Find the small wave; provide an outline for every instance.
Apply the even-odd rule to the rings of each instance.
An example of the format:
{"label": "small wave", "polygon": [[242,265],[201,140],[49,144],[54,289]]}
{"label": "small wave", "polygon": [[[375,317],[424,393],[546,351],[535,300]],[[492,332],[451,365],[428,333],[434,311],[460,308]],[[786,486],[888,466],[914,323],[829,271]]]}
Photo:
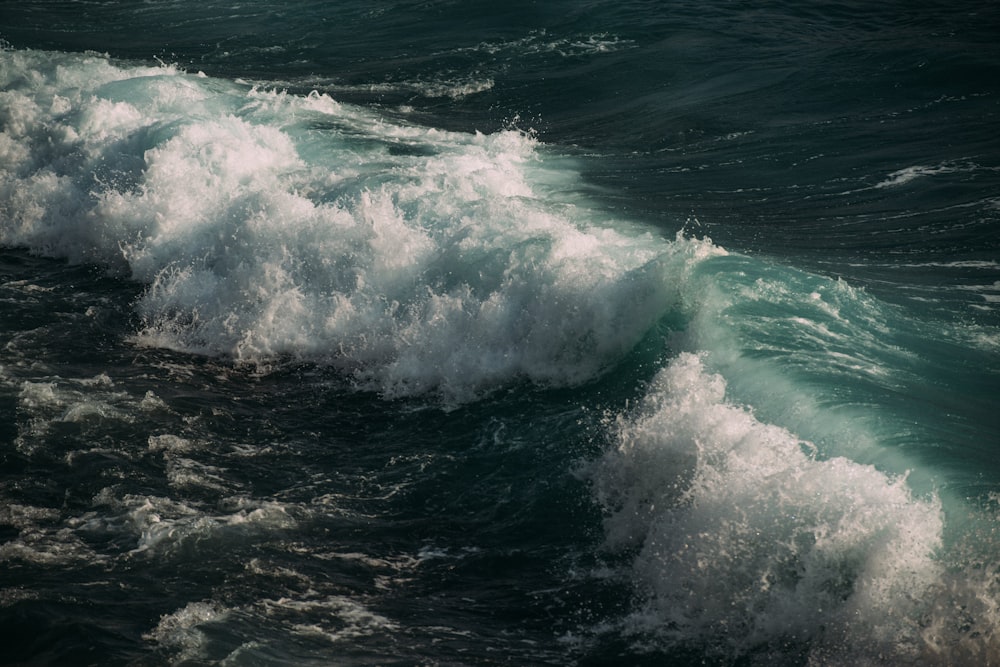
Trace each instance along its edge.
{"label": "small wave", "polygon": [[458,51],[474,51],[492,55],[505,54],[518,55],[555,54],[564,57],[575,57],[608,53],[634,47],[634,42],[609,33],[597,33],[564,37],[552,37],[544,30],[530,32],[525,38],[491,42],[483,42],[473,47],[463,48]]}
{"label": "small wave", "polygon": [[918,165],[898,170],[889,174],[886,179],[873,186],[880,189],[905,185],[919,178],[954,173],[975,171],[980,167],[973,163],[957,163],[949,162],[934,166]]}
{"label": "small wave", "polygon": [[910,268],[920,268],[924,267],[935,268],[943,268],[974,269],[995,270],[1000,268],[1000,263],[995,261],[983,260],[959,260],[961,261],[943,262],[902,263],[887,265],[885,266],[898,266]]}
{"label": "small wave", "polygon": [[[430,98],[446,98],[457,100],[491,90],[494,86],[494,81],[491,77],[481,79],[455,80],[442,79],[433,81],[395,82],[353,87],[368,92],[407,93]],[[343,86],[334,86],[330,90],[334,95],[337,91],[350,89]]]}
{"label": "small wave", "polygon": [[381,82],[348,84],[332,78],[311,76],[289,80],[272,80],[255,82],[260,88],[300,90],[313,89],[334,96],[345,94],[356,94],[396,96],[417,96],[431,99],[440,98],[458,100],[492,90],[495,85],[494,79],[488,76],[476,77],[451,77],[445,76],[423,80],[385,81]]}
{"label": "small wave", "polygon": [[155,642],[161,647],[168,650],[179,661],[193,660],[204,656],[209,639],[200,627],[205,624],[223,621],[234,611],[210,600],[190,603],[172,613],[163,615],[154,629],[144,635],[144,639]]}

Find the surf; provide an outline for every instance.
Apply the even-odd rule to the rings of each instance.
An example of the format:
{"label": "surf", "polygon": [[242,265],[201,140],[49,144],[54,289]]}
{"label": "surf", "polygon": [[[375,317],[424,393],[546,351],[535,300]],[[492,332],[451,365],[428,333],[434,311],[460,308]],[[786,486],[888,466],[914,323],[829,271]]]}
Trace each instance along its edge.
{"label": "surf", "polygon": [[[592,200],[577,158],[517,128],[488,133],[444,131],[339,102],[325,92],[299,94],[162,66],[117,62],[103,55],[3,50],[0,54],[0,244],[101,269],[138,285],[126,345],[220,363],[219,377],[277,377],[288,368],[335,374],[357,394],[390,406],[450,412],[519,390],[545,406],[600,398],[609,413],[578,473],[603,520],[599,549],[638,600],[627,611],[580,631],[624,637],[633,651],[689,651],[720,660],[806,658],[831,665],[892,658],[944,663],[956,656],[995,657],[998,596],[993,562],[995,501],[969,470],[933,459],[938,442],[907,400],[931,377],[946,389],[971,378],[989,388],[993,371],[968,369],[996,348],[991,329],[962,322],[942,329],[845,282],[735,252],[689,233],[669,234],[613,215]],[[128,536],[131,558],[183,555],[188,545],[295,529],[282,506],[266,500],[202,511],[174,499],[110,492],[96,501]],[[16,403],[24,424],[16,443],[26,457],[58,425],[140,421],[167,405],[155,395],[125,395],[109,375],[59,379],[48,376],[18,381]],[[170,488],[228,493],[218,471],[187,456],[203,444],[172,432],[143,439],[147,453],[162,457]],[[226,616],[220,605],[194,601],[163,618],[147,637],[188,647],[188,630]],[[94,525],[70,529],[82,559],[99,557],[76,538]],[[984,394],[958,416],[985,414],[990,398]],[[965,350],[966,368],[945,372],[953,350]],[[12,519],[26,524],[49,515],[29,509]],[[921,175],[901,172],[892,190]],[[614,385],[616,371],[630,380],[627,390]]]}
{"label": "surf", "polygon": [[333,365],[364,387],[391,397],[432,392],[460,401],[515,380],[569,386],[594,378],[628,351],[677,298],[678,271],[708,247],[686,242],[664,243],[599,217],[573,194],[578,178],[562,159],[548,158],[531,135],[514,129],[490,135],[457,133],[395,123],[317,93],[301,96],[227,82],[170,68],[120,67],[99,56],[61,56],[39,52],[4,52],[6,109],[18,122],[7,123],[3,242],[47,255],[102,264],[148,286],[135,308],[143,320],[135,343],[229,358],[261,366],[281,357]]}

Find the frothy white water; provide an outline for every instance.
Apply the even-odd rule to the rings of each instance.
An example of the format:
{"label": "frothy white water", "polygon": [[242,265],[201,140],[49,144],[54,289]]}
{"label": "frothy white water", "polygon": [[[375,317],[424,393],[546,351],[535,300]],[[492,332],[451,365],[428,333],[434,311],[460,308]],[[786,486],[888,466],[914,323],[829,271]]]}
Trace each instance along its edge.
{"label": "frothy white water", "polygon": [[287,356],[334,365],[362,386],[392,396],[434,392],[456,401],[519,379],[562,385],[587,381],[627,351],[676,300],[679,276],[703,255],[722,252],[708,244],[680,240],[673,244],[615,230],[576,201],[577,176],[563,164],[550,165],[533,138],[513,131],[487,136],[396,125],[318,94],[302,97],[258,90],[167,69],[116,67],[102,58],[26,52],[2,52],[0,241],[48,254],[120,267],[150,286],[137,306],[145,324],[135,341],[262,364]]}
{"label": "frothy white water", "polygon": [[[614,428],[615,448],[593,469],[594,488],[607,511],[608,547],[632,554],[630,575],[646,601],[626,622],[627,632],[727,656],[809,653],[814,664],[859,664],[885,654],[896,662],[961,663],[955,655],[995,659],[999,593],[989,540],[962,558],[946,543],[943,504],[934,494],[915,495],[905,479],[856,462],[879,460],[866,423],[852,421],[804,395],[802,377],[865,379],[874,390],[896,388],[910,355],[886,338],[885,311],[838,282],[773,280],[706,241],[664,240],[625,231],[584,207],[575,174],[524,133],[460,134],[394,124],[321,95],[296,97],[157,68],[118,67],[99,57],[6,51],[0,62],[0,243],[120,269],[149,286],[136,305],[143,322],[134,341],[265,365],[286,357],[332,365],[359,385],[391,396],[433,393],[459,401],[518,380],[563,385],[588,381],[628,351],[663,314],[678,304],[692,317],[682,347],[709,350],[708,359],[766,419],[756,417],[727,398],[725,383],[689,354],[680,356],[654,380],[644,405]],[[132,495],[106,500],[116,525],[85,518],[51,526],[31,508],[11,511],[25,537],[0,554],[5,559],[91,558],[82,534],[124,531],[135,544],[129,558],[169,558],[293,526],[297,515],[275,503],[249,503],[225,469],[196,461],[196,441],[159,433],[143,451],[162,454],[170,489],[223,495],[232,501],[211,511],[156,496]],[[139,410],[165,410],[157,396],[128,397],[100,375],[83,389],[51,378],[19,383],[18,448],[29,457],[53,425],[129,420]],[[177,616],[181,630],[211,621],[215,608],[193,607]],[[340,626],[295,628],[336,640]],[[815,450],[792,432],[824,435]],[[334,591],[316,604],[342,609]]]}
{"label": "frothy white water", "polygon": [[[809,654],[809,664],[869,664],[888,659],[894,664],[961,664],[974,658],[988,661],[997,657],[997,583],[976,574],[982,565],[957,560],[954,550],[944,553],[945,516],[937,496],[915,497],[904,479],[843,458],[818,457],[816,448],[785,429],[759,422],[748,410],[728,402],[723,378],[706,370],[698,356],[684,353],[653,379],[645,398],[634,414],[619,417],[611,429],[616,445],[590,470],[597,498],[606,510],[607,548],[633,555],[630,576],[646,601],[623,624],[626,632],[667,645],[693,647],[726,659],[751,655],[780,663],[797,654]],[[962,612],[972,620],[963,629]]]}
{"label": "frothy white water", "polygon": [[948,162],[933,166],[919,165],[903,168],[888,175],[886,179],[873,186],[878,189],[905,185],[919,178],[944,174],[967,172],[972,172],[980,169],[979,165],[971,162],[960,163]]}

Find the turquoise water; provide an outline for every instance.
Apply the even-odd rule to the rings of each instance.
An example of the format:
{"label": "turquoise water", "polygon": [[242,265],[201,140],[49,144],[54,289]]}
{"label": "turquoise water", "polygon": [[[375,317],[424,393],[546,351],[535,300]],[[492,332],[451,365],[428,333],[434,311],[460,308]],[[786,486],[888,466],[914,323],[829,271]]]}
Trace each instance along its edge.
{"label": "turquoise water", "polygon": [[0,8],[0,411],[0,630],[7,664],[465,664],[982,665],[1000,660],[997,521],[1000,484],[1000,173],[997,11],[974,3],[913,5],[673,3],[350,3],[20,3]]}

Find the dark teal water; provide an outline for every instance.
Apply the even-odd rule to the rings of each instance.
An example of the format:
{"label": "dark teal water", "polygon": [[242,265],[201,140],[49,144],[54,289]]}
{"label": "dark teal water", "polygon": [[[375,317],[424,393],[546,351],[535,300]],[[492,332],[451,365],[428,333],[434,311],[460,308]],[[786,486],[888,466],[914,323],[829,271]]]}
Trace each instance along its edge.
{"label": "dark teal water", "polygon": [[986,3],[810,3],[146,2],[5,2],[0,9],[0,664],[467,665],[982,665],[1000,662],[1000,457],[1000,137],[1000,11]]}

